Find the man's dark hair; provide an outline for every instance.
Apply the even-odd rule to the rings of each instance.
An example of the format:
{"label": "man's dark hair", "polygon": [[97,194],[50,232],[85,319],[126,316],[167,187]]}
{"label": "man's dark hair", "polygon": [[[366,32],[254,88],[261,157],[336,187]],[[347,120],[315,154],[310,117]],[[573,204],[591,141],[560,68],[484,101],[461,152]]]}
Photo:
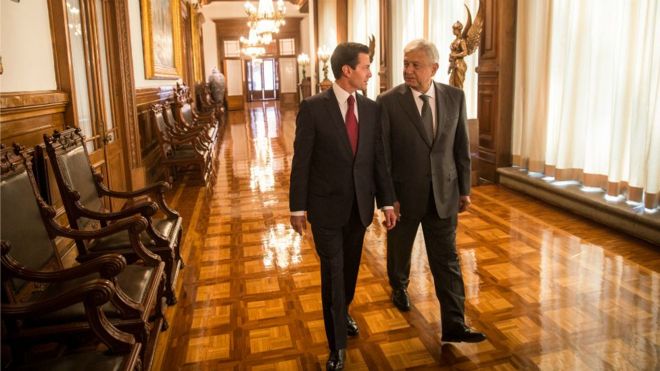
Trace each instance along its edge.
{"label": "man's dark hair", "polygon": [[369,47],[360,43],[350,42],[346,42],[338,45],[333,52],[330,61],[333,74],[336,80],[342,77],[342,66],[347,65],[354,69],[356,68],[358,61],[358,56],[360,53],[369,54]]}

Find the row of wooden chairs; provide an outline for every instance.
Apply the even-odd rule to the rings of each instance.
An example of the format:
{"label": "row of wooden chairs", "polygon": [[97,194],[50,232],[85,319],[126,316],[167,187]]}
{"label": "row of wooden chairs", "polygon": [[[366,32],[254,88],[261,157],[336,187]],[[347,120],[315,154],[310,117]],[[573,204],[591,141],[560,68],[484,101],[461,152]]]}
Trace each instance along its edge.
{"label": "row of wooden chairs", "polygon": [[[35,343],[52,342],[71,346],[91,333],[107,346],[110,353],[89,352],[73,353],[55,359],[43,367],[53,369],[54,365],[62,363],[69,369],[136,369],[149,369],[159,332],[168,327],[164,314],[165,303],[176,304],[175,285],[179,270],[183,265],[180,252],[182,218],[165,203],[164,193],[170,185],[161,182],[134,192],[119,192],[108,189],[92,168],[83,136],[78,129],[68,129],[44,138],[44,145],[31,150],[16,145],[1,150],[1,238],[3,347],[8,346],[12,351],[12,368],[37,369],[41,366],[24,357]],[[69,227],[58,224],[56,210],[44,201],[32,171],[33,156],[42,162],[47,154],[61,195]],[[60,239],[74,240],[79,266],[64,268],[56,251],[56,242]],[[121,211],[108,211],[104,206],[104,197],[130,200]]]}
{"label": "row of wooden chairs", "polygon": [[214,160],[218,146],[218,141],[224,120],[224,114],[219,120],[215,111],[199,112],[193,108],[187,87],[177,84],[173,99],[162,104],[154,104],[151,108],[151,117],[156,127],[161,154],[161,163],[167,180],[173,181],[177,176],[179,172],[194,169],[200,172],[202,180],[206,183],[215,176]]}

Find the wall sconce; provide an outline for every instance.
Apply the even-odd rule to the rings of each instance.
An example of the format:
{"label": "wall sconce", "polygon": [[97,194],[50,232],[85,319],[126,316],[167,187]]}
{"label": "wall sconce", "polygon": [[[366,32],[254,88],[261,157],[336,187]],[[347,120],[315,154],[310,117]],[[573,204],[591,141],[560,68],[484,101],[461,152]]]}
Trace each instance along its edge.
{"label": "wall sconce", "polygon": [[322,62],[323,66],[324,80],[328,80],[328,69],[327,62],[330,57],[330,53],[326,46],[320,46],[317,52],[318,59]]}
{"label": "wall sconce", "polygon": [[298,64],[301,66],[302,70],[302,79],[305,80],[306,78],[306,71],[305,69],[308,64],[309,66],[310,61],[309,57],[306,53],[302,53],[298,55],[297,60]]}

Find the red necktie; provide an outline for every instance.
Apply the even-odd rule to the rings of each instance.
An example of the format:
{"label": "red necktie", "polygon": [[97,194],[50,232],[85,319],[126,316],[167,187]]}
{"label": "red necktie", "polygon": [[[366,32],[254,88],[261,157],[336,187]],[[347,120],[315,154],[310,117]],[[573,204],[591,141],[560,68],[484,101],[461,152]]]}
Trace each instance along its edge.
{"label": "red necktie", "polygon": [[348,105],[348,109],[346,115],[345,120],[348,136],[351,146],[354,156],[357,150],[358,134],[358,123],[354,112],[355,100],[354,96],[350,95],[347,101]]}

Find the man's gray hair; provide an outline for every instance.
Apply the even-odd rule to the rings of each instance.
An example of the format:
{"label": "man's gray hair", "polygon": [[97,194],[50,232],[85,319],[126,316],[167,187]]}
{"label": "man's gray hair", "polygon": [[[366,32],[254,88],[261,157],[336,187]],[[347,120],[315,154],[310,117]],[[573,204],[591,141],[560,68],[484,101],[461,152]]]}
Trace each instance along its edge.
{"label": "man's gray hair", "polygon": [[427,41],[423,39],[415,39],[407,44],[404,49],[404,54],[408,53],[412,51],[418,51],[416,50],[424,51],[427,55],[432,61],[434,63],[438,63],[439,59],[439,54],[437,49],[435,45],[431,42]]}

